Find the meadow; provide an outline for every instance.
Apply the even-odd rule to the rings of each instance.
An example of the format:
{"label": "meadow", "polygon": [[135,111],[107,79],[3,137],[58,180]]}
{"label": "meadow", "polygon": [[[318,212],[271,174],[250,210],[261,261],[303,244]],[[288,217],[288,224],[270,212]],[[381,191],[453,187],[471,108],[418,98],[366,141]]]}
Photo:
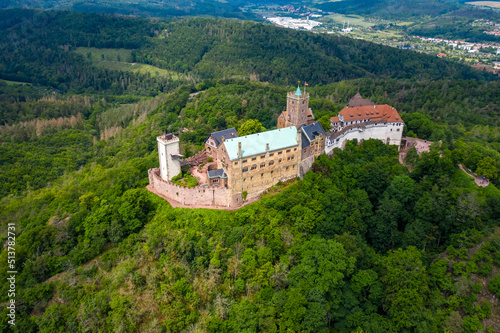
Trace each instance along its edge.
{"label": "meadow", "polygon": [[75,52],[82,55],[91,61],[94,66],[101,68],[118,71],[123,71],[144,74],[148,74],[152,77],[162,77],[169,78],[173,80],[179,80],[186,77],[178,72],[162,69],[154,66],[133,62],[134,59],[133,50],[123,49],[95,48],[79,47],[75,51]]}

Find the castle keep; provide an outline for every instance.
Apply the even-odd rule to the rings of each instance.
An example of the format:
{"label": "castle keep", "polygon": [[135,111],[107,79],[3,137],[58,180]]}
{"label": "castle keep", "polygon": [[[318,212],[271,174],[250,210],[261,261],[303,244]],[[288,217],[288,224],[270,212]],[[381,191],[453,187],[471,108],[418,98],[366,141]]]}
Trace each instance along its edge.
{"label": "castle keep", "polygon": [[[309,107],[309,94],[302,93],[299,87],[295,92],[288,92],[287,97],[287,108],[278,116],[278,129],[239,137],[235,127],[213,133],[206,139],[204,150],[192,158],[183,160],[179,152],[179,138],[173,134],[168,134],[158,137],[159,168],[149,169],[150,190],[170,201],[187,206],[228,207],[240,207],[245,200],[258,198],[265,190],[279,182],[303,176],[311,167],[317,157],[324,153],[331,154],[334,148],[343,148],[346,141],[354,139],[362,140],[374,138],[393,145],[400,145],[404,123],[395,109],[387,105],[376,105],[357,94],[337,116],[331,118],[332,130],[326,133],[320,123],[315,120],[312,111]],[[185,187],[174,184],[170,181],[181,172],[181,165],[191,164],[192,173],[198,175],[200,186]],[[203,167],[197,167],[203,160]]]}

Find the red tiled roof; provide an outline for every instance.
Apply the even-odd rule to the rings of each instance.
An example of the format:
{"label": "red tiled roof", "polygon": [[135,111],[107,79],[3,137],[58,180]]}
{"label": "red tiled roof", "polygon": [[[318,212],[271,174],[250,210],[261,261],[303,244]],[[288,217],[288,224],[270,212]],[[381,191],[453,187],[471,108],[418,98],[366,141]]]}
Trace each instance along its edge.
{"label": "red tiled roof", "polygon": [[[347,107],[342,110],[338,113],[344,117],[344,121],[350,121],[363,119],[380,120],[386,120],[389,122],[403,122],[399,114],[396,109],[386,104],[384,105],[367,106],[353,107]],[[338,122],[340,117],[336,116],[331,118],[331,122]]]}

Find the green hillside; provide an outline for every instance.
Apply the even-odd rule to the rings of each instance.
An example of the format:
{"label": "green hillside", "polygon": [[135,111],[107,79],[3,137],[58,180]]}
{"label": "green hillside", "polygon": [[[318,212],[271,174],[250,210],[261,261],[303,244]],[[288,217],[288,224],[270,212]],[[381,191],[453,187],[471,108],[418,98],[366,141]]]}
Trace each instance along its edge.
{"label": "green hillside", "polygon": [[[250,22],[209,19],[187,19],[168,22],[154,20],[61,12],[41,12],[21,10],[1,10],[0,16],[7,33],[0,37],[0,78],[13,81],[29,82],[39,86],[49,86],[63,92],[84,93],[140,94],[145,95],[170,91],[186,81],[200,81],[204,79],[235,77],[253,77],[260,80],[283,84],[293,84],[300,79],[307,80],[314,84],[324,84],[361,77],[430,80],[447,78],[454,79],[496,79],[493,75],[423,54],[376,45],[371,43],[342,37],[299,32]],[[181,76],[153,75],[139,71],[125,71],[115,66],[94,65],[96,59],[80,53],[81,47],[105,49],[128,49],[133,62],[149,65],[183,74]],[[28,43],[29,47],[14,47],[18,43]],[[16,63],[12,59],[23,59]]]}
{"label": "green hillside", "polygon": [[343,1],[326,2],[318,6],[323,10],[344,13],[348,13],[364,15],[372,15],[391,18],[406,18],[422,16],[438,16],[458,9],[462,7],[458,2],[447,0],[374,0],[341,0]]}
{"label": "green hillside", "polygon": [[183,0],[159,0],[155,1],[137,0],[132,2],[119,0],[98,0],[94,1],[76,0],[6,0],[0,3],[0,8],[29,8],[59,10],[68,10],[76,12],[98,13],[141,16],[148,17],[169,17],[180,16],[209,15],[221,17],[236,18],[255,18],[251,14],[242,12],[239,7],[243,3],[247,1],[229,1],[231,2],[212,0],[193,1]]}
{"label": "green hillside", "polygon": [[[395,332],[500,332],[500,190],[499,78],[444,60],[349,39],[292,31],[250,22],[200,18],[168,21],[60,12],[0,10],[0,79],[0,109],[0,278],[0,332]],[[259,201],[235,211],[175,208],[146,190],[149,168],[158,167],[157,136],[168,131],[181,136],[181,153],[188,157],[199,151],[209,133],[231,127],[239,128],[249,119],[259,120],[266,129],[273,129],[286,102],[286,92],[296,88],[297,79],[309,81],[310,105],[317,120],[335,116],[357,92],[377,103],[395,106],[405,122],[404,134],[434,141],[430,153],[409,152],[405,167],[398,162],[398,148],[373,140],[348,143],[344,151],[336,151],[334,157],[320,156],[305,177],[276,185]],[[15,226],[16,326],[9,324],[9,245],[9,222]],[[478,187],[457,164],[492,179],[489,187]]]}

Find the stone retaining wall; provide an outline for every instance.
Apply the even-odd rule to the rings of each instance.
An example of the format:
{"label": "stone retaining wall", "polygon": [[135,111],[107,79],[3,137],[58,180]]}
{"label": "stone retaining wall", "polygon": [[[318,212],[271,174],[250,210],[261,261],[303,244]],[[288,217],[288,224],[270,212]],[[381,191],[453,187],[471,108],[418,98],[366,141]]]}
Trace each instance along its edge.
{"label": "stone retaining wall", "polygon": [[[232,207],[239,204],[234,203],[231,197],[230,189],[218,187],[210,186],[183,187],[170,182],[165,181],[160,177],[159,168],[148,169],[148,173],[150,185],[154,187],[156,191],[165,197],[183,204],[186,205],[201,206],[199,205],[209,206]],[[240,205],[242,200],[238,200]]]}

